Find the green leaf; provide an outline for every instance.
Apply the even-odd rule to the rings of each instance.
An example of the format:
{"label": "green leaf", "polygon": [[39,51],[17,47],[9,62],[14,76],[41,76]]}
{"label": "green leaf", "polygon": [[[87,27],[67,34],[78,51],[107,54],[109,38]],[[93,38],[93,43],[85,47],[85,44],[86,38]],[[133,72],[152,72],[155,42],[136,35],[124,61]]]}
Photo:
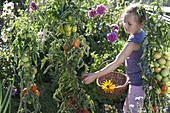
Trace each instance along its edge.
{"label": "green leaf", "polygon": [[52,66],[53,65],[49,65],[44,71],[43,74],[46,74],[48,71]]}

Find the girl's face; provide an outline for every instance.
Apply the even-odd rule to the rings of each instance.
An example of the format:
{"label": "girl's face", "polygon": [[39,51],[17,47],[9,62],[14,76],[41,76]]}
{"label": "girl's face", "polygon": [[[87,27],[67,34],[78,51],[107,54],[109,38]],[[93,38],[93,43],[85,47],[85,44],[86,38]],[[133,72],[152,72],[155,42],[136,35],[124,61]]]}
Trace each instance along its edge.
{"label": "girl's face", "polygon": [[127,15],[125,15],[123,23],[124,29],[127,34],[133,35],[141,31],[141,29],[144,25],[142,21],[142,23],[137,22],[138,17],[131,13]]}

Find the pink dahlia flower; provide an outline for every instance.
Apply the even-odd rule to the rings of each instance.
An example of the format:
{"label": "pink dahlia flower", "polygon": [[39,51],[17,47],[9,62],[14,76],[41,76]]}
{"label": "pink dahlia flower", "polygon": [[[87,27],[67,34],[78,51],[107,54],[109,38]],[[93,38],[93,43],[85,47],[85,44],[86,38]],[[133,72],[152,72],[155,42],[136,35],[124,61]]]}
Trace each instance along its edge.
{"label": "pink dahlia flower", "polygon": [[107,40],[110,42],[115,42],[118,38],[117,33],[115,32],[109,32],[111,33],[107,34]]}
{"label": "pink dahlia flower", "polygon": [[96,6],[98,7],[95,9],[97,14],[101,14],[100,15],[105,13],[106,9],[107,8],[103,5],[101,4]]}
{"label": "pink dahlia flower", "polygon": [[91,9],[91,10],[88,11],[88,15],[91,19],[92,18],[97,15],[96,11]]}

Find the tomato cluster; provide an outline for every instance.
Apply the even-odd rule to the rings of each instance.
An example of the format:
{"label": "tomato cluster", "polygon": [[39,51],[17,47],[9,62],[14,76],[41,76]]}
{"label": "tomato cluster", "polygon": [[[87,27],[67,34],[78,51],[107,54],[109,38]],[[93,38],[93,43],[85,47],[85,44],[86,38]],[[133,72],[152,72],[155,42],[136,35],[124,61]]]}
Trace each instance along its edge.
{"label": "tomato cluster", "polygon": [[72,42],[71,38],[68,44],[68,42],[65,42],[63,45],[64,52],[68,52],[72,47],[77,48],[81,47],[80,46],[80,42],[81,44],[80,38],[75,38]]}
{"label": "tomato cluster", "polygon": [[165,52],[161,52],[163,53],[157,51],[157,53],[156,51],[153,55],[153,64],[152,62],[153,71],[155,75],[155,83],[158,84],[155,90],[155,93],[158,94],[162,94],[162,95],[166,94],[167,90],[168,90],[168,86],[166,85],[169,80],[170,76],[170,58],[169,53]]}
{"label": "tomato cluster", "polygon": [[155,52],[153,55],[153,65],[152,63],[153,67],[153,72],[154,72],[156,76],[155,76],[157,80],[165,84],[169,81],[170,75],[169,77],[170,73],[170,67],[169,69],[170,65],[170,60],[169,55],[170,54],[166,53]]}
{"label": "tomato cluster", "polygon": [[72,33],[76,33],[77,31],[77,25],[73,24],[72,16],[70,15],[68,15],[67,19],[66,17],[66,22],[59,27],[60,34],[61,33],[66,35],[64,36],[69,36],[67,37],[71,36]]}
{"label": "tomato cluster", "polygon": [[[37,90],[37,85],[35,84],[31,84],[31,88],[30,88],[33,94],[35,94],[38,98],[40,95],[40,93],[38,89]],[[26,95],[27,94],[27,90],[29,89],[25,88],[22,90],[22,95]]]}

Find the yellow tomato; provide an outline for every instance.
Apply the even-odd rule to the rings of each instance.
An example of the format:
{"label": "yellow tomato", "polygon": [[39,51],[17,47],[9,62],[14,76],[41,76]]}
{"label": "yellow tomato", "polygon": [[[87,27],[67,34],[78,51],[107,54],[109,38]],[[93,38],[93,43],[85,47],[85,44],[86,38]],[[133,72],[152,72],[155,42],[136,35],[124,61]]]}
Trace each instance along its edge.
{"label": "yellow tomato", "polygon": [[77,26],[75,25],[73,26],[72,27],[71,31],[75,33],[76,31],[77,33]]}
{"label": "yellow tomato", "polygon": [[68,32],[65,32],[66,37],[67,36],[71,36],[71,32],[70,31],[66,31]]}
{"label": "yellow tomato", "polygon": [[156,59],[162,58],[160,57],[162,56],[161,53],[157,52],[155,53],[154,53],[153,57]]}
{"label": "yellow tomato", "polygon": [[69,32],[71,32],[72,27],[71,26],[71,25],[67,23],[68,24],[64,24],[63,28],[64,26],[64,31]]}

